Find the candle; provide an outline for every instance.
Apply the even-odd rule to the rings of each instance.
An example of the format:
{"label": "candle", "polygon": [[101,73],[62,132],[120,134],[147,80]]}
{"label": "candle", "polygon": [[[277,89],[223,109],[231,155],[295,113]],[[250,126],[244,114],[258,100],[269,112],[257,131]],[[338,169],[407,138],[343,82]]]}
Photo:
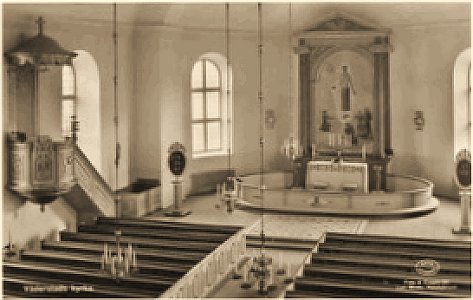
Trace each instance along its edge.
{"label": "candle", "polygon": [[124,273],[127,274],[129,273],[129,259],[127,256],[124,261]]}
{"label": "candle", "polygon": [[105,256],[106,258],[105,254],[102,254],[101,259],[101,270],[104,270],[105,268]]}
{"label": "candle", "polygon": [[112,277],[115,277],[116,273],[115,264],[116,257],[113,257],[111,261],[111,271]]}
{"label": "candle", "polygon": [[243,268],[243,281],[246,282],[248,281],[247,275],[248,277],[248,271],[247,264],[245,264]]}
{"label": "candle", "polygon": [[108,244],[106,243],[104,243],[104,252],[103,256],[104,258],[104,262],[107,263],[108,261]]}
{"label": "candle", "polygon": [[137,266],[136,253],[134,249],[132,252],[133,260],[132,258],[133,267],[136,268]]}

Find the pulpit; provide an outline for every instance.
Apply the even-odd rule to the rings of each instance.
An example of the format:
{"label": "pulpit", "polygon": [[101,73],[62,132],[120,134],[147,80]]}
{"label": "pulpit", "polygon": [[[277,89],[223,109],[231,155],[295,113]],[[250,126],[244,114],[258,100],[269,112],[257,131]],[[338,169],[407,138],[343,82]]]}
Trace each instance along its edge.
{"label": "pulpit", "polygon": [[23,141],[14,139],[10,139],[8,143],[9,151],[9,185],[10,189],[25,198],[41,204],[45,204],[54,200],[60,195],[69,191],[71,187],[75,184],[73,170],[73,145],[69,142],[53,142],[48,136],[39,136],[28,140]]}
{"label": "pulpit", "polygon": [[[15,47],[5,53],[6,60],[8,64],[8,113],[11,117],[7,125],[10,132],[8,139],[8,188],[27,200],[41,204],[41,210],[44,210],[44,205],[53,201],[59,196],[69,191],[75,183],[74,178],[73,165],[74,144],[78,127],[74,118],[71,125],[72,129],[72,137],[63,141],[53,141],[51,136],[56,137],[61,127],[59,118],[54,118],[53,114],[45,116],[44,111],[50,111],[54,105],[60,106],[61,100],[50,95],[41,97],[40,78],[48,73],[59,74],[57,70],[65,65],[72,65],[72,60],[76,57],[76,53],[63,49],[57,42],[44,34],[43,29],[44,20],[40,16],[37,21],[38,31],[36,36],[23,40]],[[41,127],[41,120],[46,121],[50,126]],[[52,77],[48,79],[53,80],[57,77]],[[21,107],[22,114],[18,113]]]}

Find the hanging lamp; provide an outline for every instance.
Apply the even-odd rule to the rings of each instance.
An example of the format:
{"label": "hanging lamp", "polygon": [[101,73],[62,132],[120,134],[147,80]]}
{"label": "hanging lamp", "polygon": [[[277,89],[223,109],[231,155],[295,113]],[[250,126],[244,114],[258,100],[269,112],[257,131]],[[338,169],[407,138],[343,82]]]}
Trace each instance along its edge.
{"label": "hanging lamp", "polygon": [[226,109],[227,151],[227,171],[226,178],[223,183],[220,191],[218,197],[225,207],[228,213],[232,213],[238,200],[239,194],[239,184],[240,180],[232,170],[231,149],[231,105],[230,72],[230,28],[229,23],[230,5],[227,1],[225,4],[225,41],[226,63]]}
{"label": "hanging lamp", "polygon": [[[294,110],[295,104],[293,99],[292,86],[293,77],[292,76],[292,43],[292,5],[290,2],[288,5],[288,40],[289,54],[288,61],[289,65],[288,90],[288,110],[290,115],[290,119],[291,125],[290,124],[291,131],[288,138],[284,139],[282,147],[282,152],[291,163],[291,171],[294,173],[295,166],[296,162],[303,154],[303,148],[298,139],[295,135],[294,122],[295,114]],[[295,178],[294,177],[292,187],[296,186]]]}
{"label": "hanging lamp", "polygon": [[114,62],[113,91],[114,107],[114,116],[113,120],[114,124],[115,154],[114,164],[115,168],[115,188],[114,192],[115,210],[115,217],[117,218],[121,216],[120,207],[120,196],[118,192],[118,186],[119,166],[121,155],[121,147],[118,138],[119,117],[118,114],[118,49],[117,8],[117,3],[113,3],[113,31],[112,38],[113,36]]}
{"label": "hanging lamp", "polygon": [[[260,153],[259,186],[260,212],[261,216],[260,223],[260,241],[259,250],[257,255],[251,258],[248,262],[243,265],[242,270],[243,275],[236,278],[244,277],[243,281],[240,285],[241,288],[248,289],[255,287],[259,295],[267,295],[277,290],[286,288],[288,284],[292,283],[293,279],[285,268],[273,266],[273,260],[271,256],[266,254],[265,247],[266,239],[264,214],[265,206],[265,180],[264,175],[265,171],[264,158],[265,143],[264,118],[263,71],[263,38],[262,15],[262,3],[258,3],[258,57],[259,79],[258,99],[259,103],[259,141]],[[281,254],[278,262],[282,263]]]}
{"label": "hanging lamp", "polygon": [[[15,92],[10,93],[14,117],[16,117],[16,91],[17,85],[31,83],[31,132],[17,132],[17,119],[14,120],[14,130],[9,134],[8,145],[8,188],[24,199],[37,203],[41,205],[41,211],[44,211],[44,205],[53,201],[59,196],[69,192],[75,183],[73,167],[74,146],[71,141],[58,142],[54,141],[48,136],[42,134],[40,126],[40,99],[39,95],[40,79],[39,73],[47,71],[47,66],[53,66],[72,65],[72,60],[77,54],[61,47],[57,41],[45,35],[43,31],[44,19],[40,16],[36,21],[38,28],[37,36],[22,41],[13,49],[5,53],[6,59],[9,65],[9,76],[14,76],[13,84],[9,86],[9,90],[14,90]],[[31,71],[32,81],[24,80],[20,82],[18,78],[19,74],[29,74]],[[78,130],[77,124],[73,124],[72,130]]]}

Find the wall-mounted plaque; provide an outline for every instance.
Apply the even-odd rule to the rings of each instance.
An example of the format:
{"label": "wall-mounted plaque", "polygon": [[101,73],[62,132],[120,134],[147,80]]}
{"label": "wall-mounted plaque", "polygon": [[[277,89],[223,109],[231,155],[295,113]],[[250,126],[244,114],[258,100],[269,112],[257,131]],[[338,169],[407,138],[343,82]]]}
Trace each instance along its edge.
{"label": "wall-mounted plaque", "polygon": [[457,154],[455,158],[455,180],[459,188],[464,189],[470,188],[471,184],[471,156],[470,152],[466,149],[461,149]]}
{"label": "wall-mounted plaque", "polygon": [[169,148],[168,151],[169,155],[168,159],[168,163],[170,170],[173,174],[173,175],[178,176],[182,175],[186,165],[185,148],[183,145],[178,142],[174,142]]}

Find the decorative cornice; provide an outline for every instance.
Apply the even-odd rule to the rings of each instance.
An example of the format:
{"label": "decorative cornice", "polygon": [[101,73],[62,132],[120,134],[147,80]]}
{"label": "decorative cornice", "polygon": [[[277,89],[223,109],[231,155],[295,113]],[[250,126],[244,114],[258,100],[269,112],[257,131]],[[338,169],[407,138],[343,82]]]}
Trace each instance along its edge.
{"label": "decorative cornice", "polygon": [[337,16],[333,18],[320,23],[308,31],[372,31],[377,29],[370,26],[363,25],[359,23],[340,16]]}

